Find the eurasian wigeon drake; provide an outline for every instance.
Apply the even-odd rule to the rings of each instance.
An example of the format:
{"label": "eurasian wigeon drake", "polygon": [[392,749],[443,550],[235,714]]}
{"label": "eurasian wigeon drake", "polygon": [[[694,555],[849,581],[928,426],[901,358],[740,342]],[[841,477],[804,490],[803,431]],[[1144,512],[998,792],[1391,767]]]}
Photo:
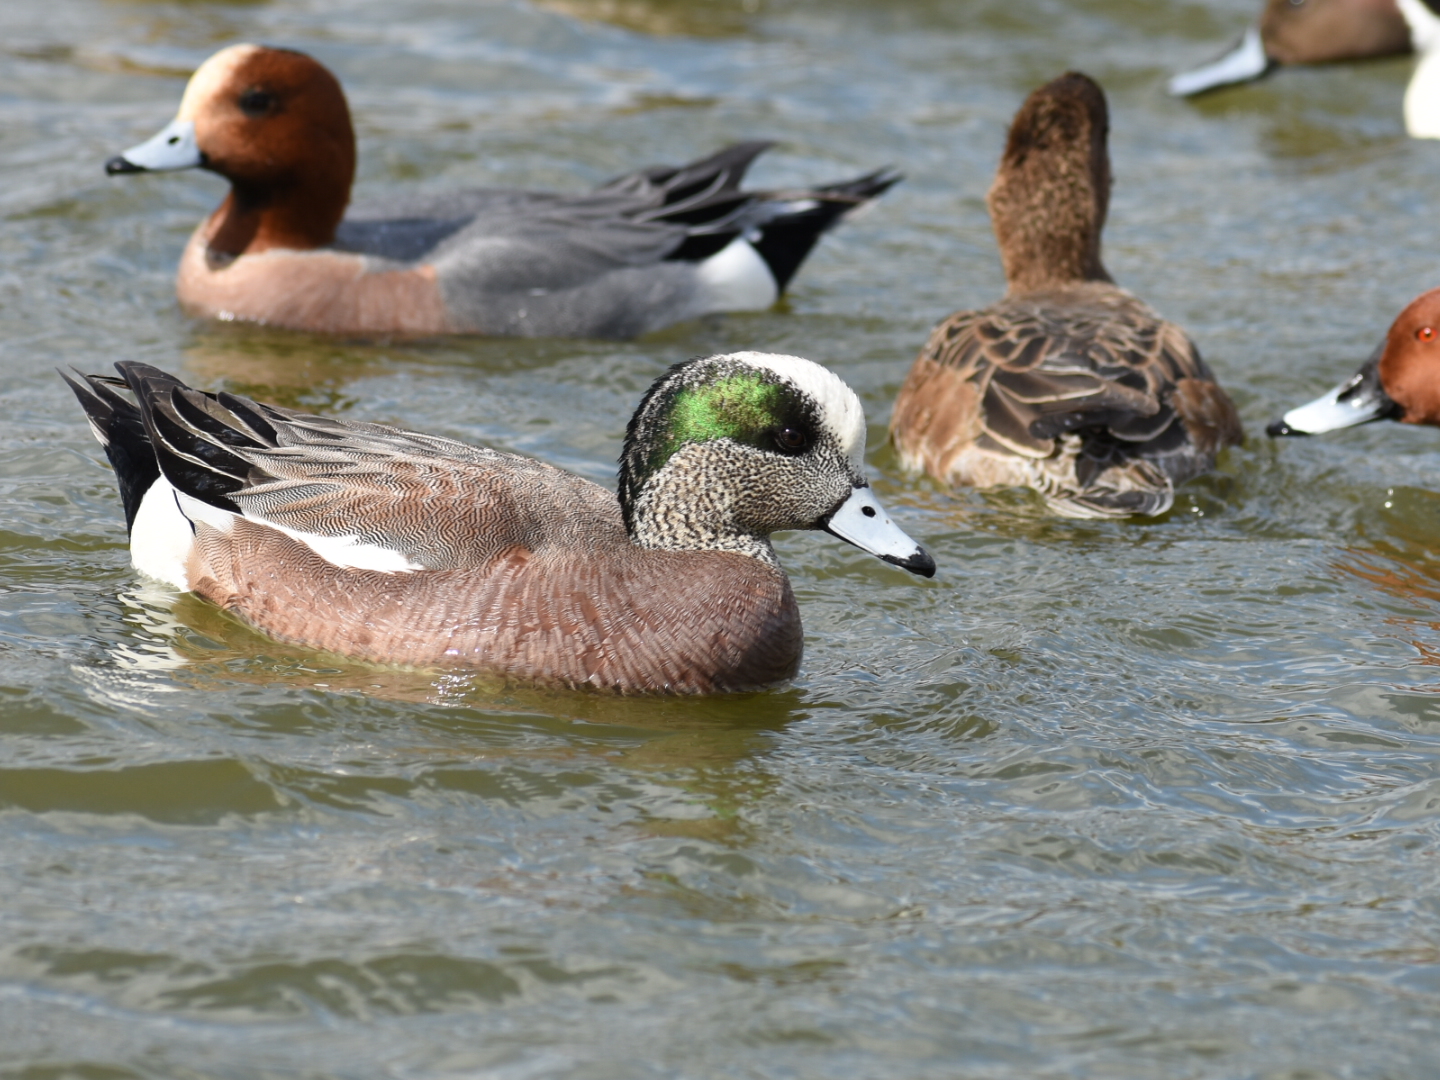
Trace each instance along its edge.
{"label": "eurasian wigeon drake", "polygon": [[[703,693],[757,688],[792,678],[801,659],[802,633],[796,601],[769,539],[776,530],[822,529],[919,576],[933,576],[934,560],[887,517],[867,483],[863,463],[866,430],[861,402],[843,381],[825,368],[798,357],[745,352],[692,360],[672,367],[647,391],[627,429],[616,494],[540,461],[391,427],[312,416],[230,394],[200,392],[156,368],[134,362],[117,364],[123,378],[67,377],[116,471],[137,570],[225,607],[276,638],[377,662],[480,670],[530,682],[631,692]],[[133,403],[111,387],[129,387]]]}
{"label": "eurasian wigeon drake", "polygon": [[774,303],[821,234],[899,180],[889,169],[814,189],[741,191],[743,173],[769,142],[743,142],[685,166],[643,168],[580,196],[491,189],[374,200],[347,208],[355,166],[355,142],[346,100],[336,77],[310,56],[283,49],[237,44],[210,57],[190,78],[175,119],[155,136],[108,161],[109,174],[203,168],[230,180],[231,190],[218,209],[195,230],[181,257],[176,289],[182,306],[198,316],[247,320],[300,330],[356,334],[475,334],[628,338],[710,312],[765,309]]}
{"label": "eurasian wigeon drake", "polygon": [[1216,60],[1173,77],[1168,84],[1169,94],[1185,97],[1262,77],[1276,65],[1313,64],[1402,54],[1412,48],[1411,34],[1396,0],[1268,0],[1257,24],[1246,31],[1238,44]]}
{"label": "eurasian wigeon drake", "polygon": [[1411,424],[1440,425],[1440,288],[1418,296],[1395,319],[1382,343],[1354,375],[1322,397],[1289,411],[1266,428],[1271,437],[1317,434],[1385,418]]}
{"label": "eurasian wigeon drake", "polygon": [[1016,116],[987,201],[1008,284],[1005,299],[987,308],[953,314],[938,325],[912,367],[896,401],[890,434],[904,464],[952,485],[1033,487],[1060,514],[1082,518],[1164,513],[1172,505],[1176,485],[1213,467],[1218,450],[1243,438],[1236,410],[1183,330],[1113,283],[1101,260],[1101,238],[1110,192],[1107,103],[1098,84],[1073,71],[1032,92]]}

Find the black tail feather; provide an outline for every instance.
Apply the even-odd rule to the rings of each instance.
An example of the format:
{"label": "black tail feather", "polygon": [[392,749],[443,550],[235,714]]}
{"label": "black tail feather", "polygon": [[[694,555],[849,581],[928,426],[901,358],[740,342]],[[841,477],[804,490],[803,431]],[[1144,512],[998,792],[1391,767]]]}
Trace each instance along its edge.
{"label": "black tail feather", "polygon": [[617,178],[600,187],[602,191],[644,193],[658,201],[650,212],[641,215],[642,219],[658,217],[673,221],[672,214],[683,214],[697,206],[739,194],[744,175],[755,159],[774,144],[769,141],[750,141],[731,145],[708,157],[680,166],[653,166]]}
{"label": "black tail feather", "polygon": [[115,472],[126,519],[127,532],[132,529],[144,495],[161,475],[156,455],[139,409],[112,389],[111,384],[125,385],[109,377],[84,374],[76,370],[73,377],[64,371],[58,372],[75,394],[95,431]]}
{"label": "black tail feather", "polygon": [[765,261],[776,281],[779,291],[783,292],[798,269],[823,234],[851,213],[886,191],[903,177],[891,169],[883,169],[855,179],[788,195],[784,193],[770,193],[765,196],[769,205],[780,211],[757,226],[758,235],[750,241]]}
{"label": "black tail feather", "polygon": [[747,237],[765,260],[782,292],[822,234],[850,213],[885,192],[903,177],[888,167],[851,180],[811,188],[780,191],[743,191],[740,186],[755,158],[775,144],[769,141],[750,141],[731,145],[708,157],[679,167],[655,166],[614,179],[599,190],[645,196],[650,206],[634,216],[640,221],[660,221],[687,227],[684,239],[667,255],[668,260],[697,262],[716,254],[738,237]]}
{"label": "black tail feather", "polygon": [[229,414],[217,402],[216,395],[194,390],[163,370],[137,362],[122,362],[115,365],[135,395],[137,405],[162,472],[178,491],[236,513],[239,507],[227,497],[244,486],[254,467],[229,448],[261,447],[265,442],[225,421]]}

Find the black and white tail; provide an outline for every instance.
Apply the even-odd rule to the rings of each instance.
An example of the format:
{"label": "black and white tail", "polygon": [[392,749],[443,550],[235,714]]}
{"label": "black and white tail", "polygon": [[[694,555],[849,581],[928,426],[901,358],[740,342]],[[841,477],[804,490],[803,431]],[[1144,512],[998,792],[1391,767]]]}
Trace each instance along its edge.
{"label": "black and white tail", "polygon": [[809,188],[767,191],[745,191],[739,186],[753,161],[774,144],[765,140],[734,144],[707,158],[678,167],[656,166],[613,180],[603,189],[646,194],[654,204],[636,218],[685,225],[686,238],[667,258],[704,264],[719,255],[727,257],[710,272],[717,277],[731,276],[743,260],[729,249],[738,239],[759,255],[769,275],[775,296],[783,292],[822,234],[903,179],[901,174],[887,167],[847,181]]}
{"label": "black and white tail", "polygon": [[[60,372],[79,400],[116,473],[131,541],[132,562],[139,571],[182,589],[189,589],[186,567],[193,541],[193,519],[240,512],[228,495],[243,487],[255,467],[228,449],[274,446],[275,430],[262,412],[267,408],[228,394],[213,395],[193,390],[169,374],[140,362],[117,363],[121,378]],[[119,386],[134,393],[134,403],[115,391]]]}

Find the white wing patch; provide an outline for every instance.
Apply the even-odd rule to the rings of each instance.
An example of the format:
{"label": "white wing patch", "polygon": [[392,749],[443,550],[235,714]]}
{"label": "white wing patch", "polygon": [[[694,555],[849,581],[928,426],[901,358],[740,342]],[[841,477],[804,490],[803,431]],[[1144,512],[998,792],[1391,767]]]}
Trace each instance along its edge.
{"label": "white wing patch", "polygon": [[252,522],[274,530],[304,545],[321,558],[335,566],[347,569],[371,570],[389,573],[409,572],[424,569],[423,564],[413,562],[401,552],[365,541],[355,534],[336,537],[310,533],[286,527],[260,517],[235,514],[179,492],[178,501],[184,516],[195,522],[202,522],[222,533],[229,533],[238,515]]}
{"label": "white wing patch", "polygon": [[332,537],[308,533],[284,527],[273,522],[252,518],[248,519],[276,530],[305,545],[327,562],[341,568],[378,571],[388,573],[412,572],[425,569],[424,565],[412,561],[401,552],[365,541],[355,535]]}

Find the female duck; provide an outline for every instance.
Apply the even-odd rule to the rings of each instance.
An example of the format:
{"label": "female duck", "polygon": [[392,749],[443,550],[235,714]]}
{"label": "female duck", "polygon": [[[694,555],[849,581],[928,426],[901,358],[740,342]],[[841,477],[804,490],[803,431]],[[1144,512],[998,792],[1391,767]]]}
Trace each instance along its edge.
{"label": "female duck", "polygon": [[[67,377],[117,473],[137,570],[224,606],[276,638],[375,661],[421,666],[464,666],[536,682],[628,692],[700,693],[754,688],[789,679],[798,670],[803,636],[796,601],[768,537],[777,530],[823,529],[915,574],[932,576],[934,560],[885,516],[863,475],[864,417],[858,398],[837,376],[805,359],[739,352],[673,366],[646,394],[627,430],[617,497],[591,482],[538,461],[386,426],[328,419],[187,387],[173,376],[139,363],[117,364],[124,380]],[[129,386],[134,404],[110,387]]]}
{"label": "female duck", "polygon": [[1395,320],[1381,344],[1356,374],[1322,397],[1292,410],[1266,428],[1271,437],[1317,434],[1385,418],[1411,424],[1440,425],[1440,288],[1426,292],[1411,302]]}
{"label": "female duck", "polygon": [[1054,511],[1068,516],[1097,517],[1164,513],[1172,504],[1176,485],[1213,467],[1217,450],[1243,438],[1235,408],[1183,331],[1111,281],[1099,257],[1110,187],[1107,105],[1100,87],[1083,74],[1069,73],[1034,91],[1015,117],[988,203],[1008,283],[1006,298],[988,308],[954,314],[939,324],[914,364],[896,402],[890,433],[905,464],[951,484],[1032,486],[1042,494]]}
{"label": "female duck", "polygon": [[191,77],[175,120],[151,139],[108,161],[109,174],[205,168],[231,181],[231,190],[220,206],[193,234],[182,256],[176,288],[182,306],[196,315],[331,333],[630,337],[709,312],[766,309],[775,301],[823,231],[898,181],[888,170],[831,186],[782,192],[744,192],[739,185],[747,168],[769,143],[745,142],[683,167],[644,168],[579,197],[506,190],[479,190],[389,199],[347,208],[355,165],[354,137],[345,97],[334,75],[304,53],[239,44],[210,57]]}

